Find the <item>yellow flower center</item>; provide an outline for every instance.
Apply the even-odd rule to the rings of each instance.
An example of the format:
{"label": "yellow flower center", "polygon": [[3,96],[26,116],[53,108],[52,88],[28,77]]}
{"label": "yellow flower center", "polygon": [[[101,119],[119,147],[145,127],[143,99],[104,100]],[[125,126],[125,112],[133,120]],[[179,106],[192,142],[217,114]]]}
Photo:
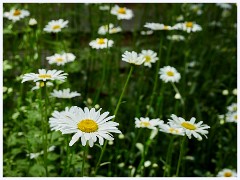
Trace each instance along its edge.
{"label": "yellow flower center", "polygon": [[162,29],[167,30],[169,29],[168,26],[164,25],[164,28]]}
{"label": "yellow flower center", "polygon": [[59,62],[63,62],[63,58],[57,58],[56,61]]}
{"label": "yellow flower center", "polygon": [[237,120],[237,115],[236,116],[235,114],[234,119]]}
{"label": "yellow flower center", "polygon": [[60,28],[60,25],[55,25],[51,28],[54,30],[56,30]]}
{"label": "yellow flower center", "polygon": [[151,57],[147,55],[145,57],[145,62],[150,62],[151,61]]}
{"label": "yellow flower center", "polygon": [[193,23],[191,22],[186,22],[185,26],[186,24],[186,27],[191,28],[193,27]]}
{"label": "yellow flower center", "polygon": [[101,39],[98,39],[97,43],[100,44],[105,44],[105,40],[103,38],[99,38]]}
{"label": "yellow flower center", "polygon": [[174,76],[174,73],[172,71],[168,71],[167,74],[169,76]]}
{"label": "yellow flower center", "polygon": [[80,121],[78,124],[78,129],[79,129],[83,132],[89,133],[94,132],[96,132],[98,129],[98,125],[94,120],[88,119],[87,119]]}
{"label": "yellow flower center", "polygon": [[232,173],[230,172],[225,172],[224,175],[224,177],[232,177]]}
{"label": "yellow flower center", "polygon": [[169,132],[172,133],[178,134],[180,132],[178,130],[173,128],[169,128]]}
{"label": "yellow flower center", "polygon": [[118,13],[121,14],[126,14],[126,9],[125,8],[121,8],[121,6],[118,10]]}
{"label": "yellow flower center", "polygon": [[187,129],[191,130],[195,130],[196,128],[196,126],[192,124],[187,122],[184,122],[180,125]]}
{"label": "yellow flower center", "polygon": [[19,16],[21,13],[21,11],[16,9],[13,14],[15,16]]}
{"label": "yellow flower center", "polygon": [[140,125],[146,127],[150,126],[150,123],[148,122],[141,122]]}
{"label": "yellow flower center", "polygon": [[234,108],[233,106],[233,111],[237,111],[237,106],[235,106]]}
{"label": "yellow flower center", "polygon": [[51,78],[52,76],[48,74],[42,74],[38,75],[39,78],[48,79],[46,78]]}

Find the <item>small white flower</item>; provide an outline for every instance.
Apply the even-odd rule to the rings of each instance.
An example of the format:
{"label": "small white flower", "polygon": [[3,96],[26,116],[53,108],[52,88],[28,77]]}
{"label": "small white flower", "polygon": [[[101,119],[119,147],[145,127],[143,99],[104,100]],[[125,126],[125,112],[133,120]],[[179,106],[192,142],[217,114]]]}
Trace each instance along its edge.
{"label": "small white flower", "polygon": [[151,161],[147,160],[149,161],[145,161],[144,163],[144,167],[148,167],[152,164]]}
{"label": "small white flower", "polygon": [[176,99],[181,99],[181,95],[178,93],[176,93],[174,97]]}
{"label": "small white flower", "polygon": [[117,5],[115,5],[111,10],[111,12],[110,13],[117,16],[117,19],[120,20],[124,19],[129,20],[133,18],[133,12],[132,10],[125,7],[120,7]]}
{"label": "small white flower", "polygon": [[109,40],[105,38],[97,38],[96,40],[92,40],[89,44],[93,49],[102,49],[112,47],[114,43],[112,40]]}
{"label": "small white flower", "polygon": [[[43,82],[36,82],[36,85],[31,89],[32,91],[34,90],[41,89],[39,88],[44,87],[45,83]],[[51,82],[47,82],[46,85],[47,87],[52,86],[53,86],[53,83]]]}
{"label": "small white flower", "polygon": [[135,118],[135,127],[138,128],[142,128],[155,129],[162,124],[163,124],[163,121],[158,118],[156,119],[151,119],[150,121],[149,117],[144,118],[142,117],[138,118]]}
{"label": "small white flower", "polygon": [[30,19],[28,24],[30,25],[28,26],[35,26],[37,23],[36,19],[32,18]]}
{"label": "small white flower", "polygon": [[194,4],[190,5],[190,8],[189,9],[194,12],[198,15],[201,15],[203,11],[202,11],[201,7],[202,9],[202,4]]}
{"label": "small white flower", "polygon": [[228,9],[228,10],[232,8],[231,4],[225,3],[216,3],[217,6],[223,9]]}
{"label": "small white flower", "polygon": [[201,134],[202,135],[203,135],[207,138],[206,134],[208,134],[208,132],[209,131],[205,130],[211,127],[205,124],[201,124],[204,122],[202,121],[195,123],[196,118],[193,117],[189,120],[191,121],[187,121],[181,117],[177,117],[176,115],[172,114],[171,117],[173,119],[168,119],[169,121],[169,125],[175,128],[182,128],[184,132],[188,137],[190,140],[192,136],[193,135],[196,139],[201,140],[202,140]]}
{"label": "small white flower", "polygon": [[153,34],[153,31],[151,30],[147,30],[149,31],[141,31],[140,34],[143,35],[149,35]]}
{"label": "small white flower", "polygon": [[106,11],[110,9],[110,6],[108,5],[101,5],[100,7],[99,5],[99,10]]}
{"label": "small white flower", "polygon": [[64,21],[63,19],[58,19],[60,20],[53,20],[49,22],[48,23],[43,30],[49,33],[57,33],[61,31],[63,29],[61,28],[67,27],[68,21],[69,20]]}
{"label": "small white flower", "polygon": [[70,90],[68,87],[67,89],[59,90],[60,91],[54,90],[55,91],[52,93],[50,94],[54,97],[61,98],[71,98],[76,97],[82,95],[80,93],[74,92],[70,92]]}
{"label": "small white flower", "polygon": [[[108,25],[104,25],[99,27],[98,32],[98,34],[103,35],[107,34],[109,32],[109,34],[114,34],[122,31],[121,27],[117,26],[118,27],[113,27],[115,26],[111,23]],[[109,30],[108,29],[109,27]]]}
{"label": "small white flower", "polygon": [[184,16],[183,15],[179,15],[176,19],[176,21],[178,21],[179,22],[184,20]]}
{"label": "small white flower", "polygon": [[231,105],[227,106],[227,108],[230,113],[235,112],[237,112],[237,103],[232,103]]}
{"label": "small white flower", "polygon": [[133,64],[137,65],[141,65],[143,62],[144,64],[145,58],[139,56],[136,52],[132,51],[132,52],[125,51],[123,55],[122,53],[122,61],[123,61]]}
{"label": "small white flower", "polygon": [[145,66],[151,67],[151,63],[155,63],[159,58],[157,57],[157,53],[151,50],[142,50],[140,54],[138,55],[141,57],[145,58],[144,65]]}
{"label": "small white flower", "polygon": [[152,30],[172,30],[172,27],[170,26],[158,23],[147,23],[143,26]]}
{"label": "small white flower", "polygon": [[184,41],[185,39],[185,37],[181,35],[170,35],[172,36],[168,35],[167,38],[168,40],[177,41]]}
{"label": "small white flower", "polygon": [[222,170],[218,172],[217,177],[237,177],[237,172],[234,170],[229,169],[226,168],[222,169]]}
{"label": "small white flower", "polygon": [[57,146],[52,145],[54,146],[51,146],[48,148],[48,152],[54,151],[56,147]]}
{"label": "small white flower", "polygon": [[180,80],[181,76],[174,67],[168,66],[164,66],[166,67],[160,68],[159,75],[160,73],[160,79],[162,79],[165,83],[170,82],[178,82]]}
{"label": "small white flower", "polygon": [[70,53],[65,53],[61,54],[55,54],[51,56],[46,57],[47,61],[48,59],[49,64],[55,64],[59,66],[61,65],[65,65],[66,63],[74,61],[76,57],[74,54]]}
{"label": "small white flower", "polygon": [[5,12],[3,15],[3,17],[8,18],[8,19],[13,21],[14,22],[19,21],[21,19],[26,17],[30,15],[29,11],[22,9],[23,10],[17,9],[12,9],[8,12]]}
{"label": "small white flower", "polygon": [[185,134],[183,130],[183,128],[176,128],[171,126],[171,124],[161,124],[159,127],[161,128],[159,130],[163,132],[175,135],[179,135],[184,136]]}
{"label": "small white flower", "polygon": [[80,137],[82,146],[84,146],[88,143],[91,148],[94,144],[98,139],[100,145],[103,145],[104,139],[109,140],[114,140],[111,133],[121,133],[117,127],[119,124],[115,122],[109,120],[113,119],[116,116],[111,116],[107,117],[110,112],[105,112],[102,114],[100,114],[101,109],[95,112],[95,108],[89,109],[85,106],[84,110],[76,106],[70,108],[66,107],[64,111],[60,112],[56,111],[53,112],[52,116],[49,120],[51,130],[58,130],[62,132],[62,134],[69,134],[76,133],[72,137],[71,142],[70,140],[69,146],[72,146],[76,142],[77,142]]}
{"label": "small white flower", "polygon": [[233,122],[237,123],[237,112],[230,112],[226,114],[226,122]]}
{"label": "small white flower", "polygon": [[60,71],[56,70],[52,70],[40,69],[38,71],[39,73],[38,74],[34,73],[28,73],[23,75],[22,79],[22,83],[28,81],[32,81],[37,82],[35,81],[40,81],[55,80],[64,81],[67,75],[68,75],[67,73],[63,73],[63,71],[59,70]]}
{"label": "small white flower", "polygon": [[30,153],[26,155],[30,157],[30,159],[36,159],[39,155],[40,157],[41,153]]}
{"label": "small white flower", "polygon": [[202,29],[202,27],[194,22],[186,22],[182,23],[178,23],[172,27],[174,28],[172,29],[178,30],[182,30],[188,32],[188,33],[193,32],[201,31]]}

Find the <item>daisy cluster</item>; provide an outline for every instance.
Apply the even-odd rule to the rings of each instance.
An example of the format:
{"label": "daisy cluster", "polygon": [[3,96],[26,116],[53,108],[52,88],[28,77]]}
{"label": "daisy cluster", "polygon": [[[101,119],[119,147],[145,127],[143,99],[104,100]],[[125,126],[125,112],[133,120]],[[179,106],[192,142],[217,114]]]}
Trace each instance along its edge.
{"label": "daisy cluster", "polygon": [[225,122],[233,123],[231,122],[237,123],[237,103],[232,103],[231,105],[227,106],[227,110],[228,110],[226,114],[224,115],[219,115],[219,119],[221,119],[225,120]]}
{"label": "daisy cluster", "polygon": [[176,135],[187,136],[190,140],[192,137],[192,136],[199,140],[202,140],[202,136],[201,135],[205,136],[207,139],[208,129],[211,127],[203,123],[203,121],[196,123],[196,118],[192,117],[189,121],[187,121],[181,117],[177,117],[176,115],[172,114],[171,117],[173,119],[168,119],[168,123],[164,125],[164,121],[159,119],[149,119],[149,117],[143,118],[144,117],[139,118],[135,118],[135,127],[138,128],[158,129],[159,129],[159,131]]}

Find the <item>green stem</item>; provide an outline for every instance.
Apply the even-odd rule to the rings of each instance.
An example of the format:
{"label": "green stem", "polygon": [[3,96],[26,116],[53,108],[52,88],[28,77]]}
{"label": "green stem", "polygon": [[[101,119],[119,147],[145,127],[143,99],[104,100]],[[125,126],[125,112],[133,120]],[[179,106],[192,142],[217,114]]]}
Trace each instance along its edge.
{"label": "green stem", "polygon": [[146,116],[148,116],[150,110],[153,102],[154,97],[156,93],[158,77],[159,76],[158,74],[160,65],[161,55],[162,49],[163,39],[162,37],[160,41],[159,52],[159,60],[157,61],[157,65],[155,75],[154,85],[152,93],[150,100],[149,107],[147,111]]}
{"label": "green stem", "polygon": [[164,171],[164,175],[162,176],[166,177],[166,175],[170,176],[171,161],[172,155],[172,149],[174,137],[173,134],[170,138],[170,142],[168,148],[166,158],[166,162]]}
{"label": "green stem", "polygon": [[180,99],[183,106],[184,105],[184,101],[178,89],[175,84],[171,82],[172,85],[176,93],[178,93],[180,95]]}
{"label": "green stem", "polygon": [[[116,108],[114,112],[114,116],[116,117],[118,111],[123,97],[125,91],[130,78],[134,68],[132,65],[130,68],[130,70],[125,83],[121,94],[118,101]],[[105,151],[107,143],[107,141],[105,141],[103,147],[98,161],[95,169],[95,176],[97,172],[101,161],[102,159],[102,157]],[[115,121],[115,120],[116,119],[112,120]]]}
{"label": "green stem", "polygon": [[181,163],[184,153],[184,145],[186,137],[187,136],[184,136],[181,142],[181,145],[179,157],[177,166],[176,177],[178,177]]}
{"label": "green stem", "polygon": [[83,159],[82,164],[82,168],[81,177],[84,177],[84,168],[86,156],[87,152],[86,154],[87,149],[87,145],[85,146],[84,147],[84,152],[83,157],[82,161]]}

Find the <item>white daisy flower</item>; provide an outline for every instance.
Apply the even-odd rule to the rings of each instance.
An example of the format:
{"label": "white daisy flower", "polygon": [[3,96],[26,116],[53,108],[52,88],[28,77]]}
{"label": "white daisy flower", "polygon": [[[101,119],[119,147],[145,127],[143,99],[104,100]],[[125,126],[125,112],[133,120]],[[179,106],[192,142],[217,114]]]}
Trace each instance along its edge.
{"label": "white daisy flower", "polygon": [[228,9],[228,10],[232,8],[232,5],[227,3],[216,3],[216,7],[217,6],[223,9]]}
{"label": "white daisy flower", "polygon": [[151,119],[150,121],[149,117],[143,118],[145,117],[141,117],[139,118],[135,118],[135,127],[138,128],[142,128],[155,129],[159,126],[163,124],[163,121],[158,118],[156,119]]}
{"label": "white daisy flower", "polygon": [[120,20],[124,19],[129,20],[133,18],[133,12],[132,10],[125,7],[120,7],[117,5],[116,5],[113,7],[112,8],[110,13],[117,16],[117,19]]}
{"label": "white daisy flower", "polygon": [[37,23],[36,19],[32,18],[30,18],[29,23],[28,22],[29,26],[33,26],[37,25]]}
{"label": "white daisy flower", "polygon": [[177,128],[173,127],[169,124],[161,124],[159,127],[161,128],[159,129],[161,132],[170,133],[171,134],[184,136],[185,134],[183,130],[183,128]]}
{"label": "white daisy flower", "polygon": [[132,52],[125,51],[123,55],[122,53],[122,61],[124,61],[132,64],[139,65],[143,64],[145,62],[145,58],[139,56],[136,52],[132,51]]}
{"label": "white daisy flower", "polygon": [[141,31],[140,34],[143,35],[149,35],[153,34],[153,31],[151,30],[147,30],[149,31]]}
{"label": "white daisy flower", "polygon": [[76,97],[82,95],[80,93],[74,92],[70,92],[70,90],[68,87],[67,89],[59,90],[60,91],[54,90],[55,91],[52,93],[50,94],[54,97],[61,98],[71,98]]}
{"label": "white daisy flower", "polygon": [[51,130],[58,130],[62,132],[62,134],[68,134],[75,133],[70,141],[69,146],[71,146],[81,137],[81,142],[84,147],[88,141],[90,147],[93,147],[94,143],[98,140],[100,145],[103,145],[104,139],[109,140],[114,140],[111,133],[122,133],[117,127],[119,124],[115,122],[109,120],[114,118],[116,116],[111,116],[107,117],[110,112],[105,112],[102,114],[100,114],[101,108],[97,111],[93,108],[89,110],[86,106],[84,110],[76,106],[69,108],[67,107],[63,112],[54,111],[51,118],[49,120]]}
{"label": "white daisy flower", "polygon": [[108,5],[101,5],[100,7],[99,5],[99,10],[106,11],[110,9],[110,6]]}
{"label": "white daisy flower", "polygon": [[233,122],[237,123],[237,112],[228,112],[226,115],[226,122]]}
{"label": "white daisy flower", "polygon": [[154,63],[158,60],[160,59],[157,57],[157,53],[151,50],[142,50],[140,54],[138,55],[146,60],[144,62],[144,66],[146,66],[151,67],[151,63]]}
{"label": "white daisy flower", "polygon": [[63,19],[58,19],[60,20],[53,20],[49,22],[48,23],[43,30],[49,33],[57,33],[61,31],[63,29],[61,28],[67,27],[68,21],[69,20],[64,21]]}
{"label": "white daisy flower", "polygon": [[8,19],[13,21],[14,22],[19,21],[21,19],[26,17],[30,15],[29,11],[22,9],[23,10],[17,9],[12,9],[8,12],[5,12],[3,15],[3,17],[8,18]]}
{"label": "white daisy flower", "polygon": [[231,112],[236,112],[237,110],[237,103],[232,103],[231,105],[227,106],[228,112],[233,113]]}
{"label": "white daisy flower", "polygon": [[[43,82],[36,82],[36,85],[31,89],[32,91],[34,90],[41,89],[39,88],[44,87],[45,83]],[[47,87],[52,86],[53,86],[53,83],[51,82],[47,82],[46,85]]]}
{"label": "white daisy flower", "polygon": [[65,53],[61,54],[55,54],[52,56],[46,57],[47,61],[48,59],[49,64],[55,64],[59,66],[61,65],[65,65],[66,63],[74,61],[76,57],[74,54],[70,53]]}
{"label": "white daisy flower", "polygon": [[[115,26],[111,23],[108,25],[104,25],[99,27],[98,32],[98,34],[103,35],[107,34],[109,32],[109,34],[114,34],[122,31],[121,27],[117,26],[119,27],[113,27]],[[108,30],[109,27],[109,31]]]}
{"label": "white daisy flower", "polygon": [[183,128],[184,133],[188,136],[189,139],[191,139],[192,135],[199,140],[203,140],[202,139],[201,135],[203,135],[207,138],[206,134],[208,134],[208,132],[209,131],[205,130],[211,127],[205,124],[201,124],[204,122],[202,121],[195,123],[196,118],[193,117],[189,120],[191,121],[187,121],[181,117],[177,117],[176,115],[172,114],[171,117],[173,119],[168,119],[169,121],[170,126],[174,127],[175,128]]}
{"label": "white daisy flower", "polygon": [[174,28],[172,29],[178,30],[182,30],[188,32],[188,33],[193,32],[201,31],[202,29],[202,27],[194,22],[186,22],[182,23],[178,23],[172,27]]}
{"label": "white daisy flower", "polygon": [[166,67],[160,68],[159,75],[160,73],[160,79],[162,79],[165,83],[170,82],[178,82],[180,80],[181,76],[179,72],[173,67],[169,66],[164,66]]}
{"label": "white daisy flower", "polygon": [[172,28],[173,27],[169,26],[163,24],[157,23],[147,23],[143,26],[152,30],[172,30]]}
{"label": "white daisy flower", "polygon": [[41,152],[39,153],[30,153],[26,155],[28,158],[28,155],[30,159],[35,159],[39,156],[42,155]]}
{"label": "white daisy flower", "polygon": [[59,70],[53,70],[39,69],[38,72],[39,72],[38,74],[34,73],[28,73],[23,75],[22,79],[22,83],[28,81],[35,81],[33,82],[40,81],[55,80],[59,80],[63,82],[68,74],[67,73],[63,73],[63,71]]}
{"label": "white daisy flower", "polygon": [[237,177],[237,172],[234,170],[229,169],[226,168],[222,169],[222,170],[218,172],[217,177]]}
{"label": "white daisy flower", "polygon": [[185,39],[185,37],[181,35],[170,35],[172,36],[168,35],[167,38],[168,40],[177,41],[184,41]]}
{"label": "white daisy flower", "polygon": [[109,40],[105,38],[97,38],[96,40],[92,40],[89,44],[92,48],[97,49],[102,49],[110,47],[112,47],[114,43],[112,40]]}

